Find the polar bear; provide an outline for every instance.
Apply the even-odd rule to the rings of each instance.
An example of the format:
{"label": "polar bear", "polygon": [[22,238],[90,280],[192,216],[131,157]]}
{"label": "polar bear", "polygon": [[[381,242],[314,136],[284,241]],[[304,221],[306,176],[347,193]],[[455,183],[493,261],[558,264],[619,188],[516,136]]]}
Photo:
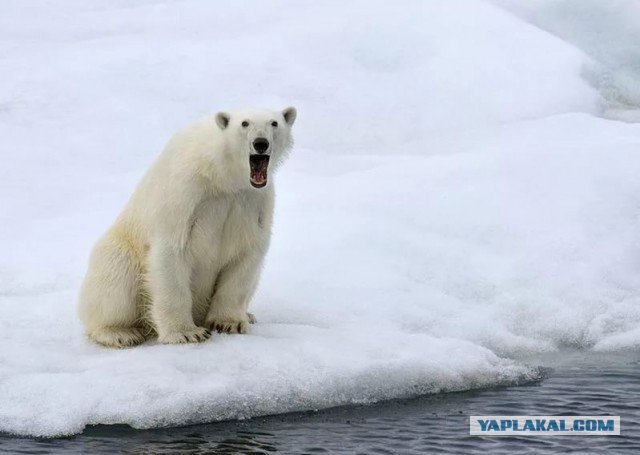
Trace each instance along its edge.
{"label": "polar bear", "polygon": [[297,116],[296,108],[290,107],[280,111],[253,109],[219,113],[192,124],[174,135],[163,152],[142,179],[125,208],[114,224],[94,246],[80,293],[79,312],[89,338],[102,345],[121,348],[136,345],[155,334],[161,343],[185,343],[200,342],[209,338],[212,330],[229,333],[247,333],[249,324],[256,321],[246,310],[257,285],[263,260],[269,246],[274,203],[274,186],[270,177],[287,156],[292,144],[291,128]]}

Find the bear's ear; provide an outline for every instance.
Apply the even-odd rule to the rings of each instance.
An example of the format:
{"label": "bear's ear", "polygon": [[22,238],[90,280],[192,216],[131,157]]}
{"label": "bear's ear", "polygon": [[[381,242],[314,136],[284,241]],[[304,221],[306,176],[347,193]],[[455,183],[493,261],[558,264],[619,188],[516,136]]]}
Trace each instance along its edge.
{"label": "bear's ear", "polygon": [[230,121],[230,116],[228,113],[224,112],[220,112],[215,115],[215,120],[220,129],[224,130],[228,125]]}
{"label": "bear's ear", "polygon": [[296,119],[297,113],[297,111],[295,107],[286,107],[282,112],[283,115],[285,120],[289,126],[293,125]]}

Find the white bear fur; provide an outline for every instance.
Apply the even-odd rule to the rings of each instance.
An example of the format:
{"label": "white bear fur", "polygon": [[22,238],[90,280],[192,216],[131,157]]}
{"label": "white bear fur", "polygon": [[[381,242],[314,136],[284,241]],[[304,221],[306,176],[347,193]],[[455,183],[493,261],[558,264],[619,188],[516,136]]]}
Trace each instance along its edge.
{"label": "white bear fur", "polygon": [[[258,282],[263,260],[269,246],[274,203],[273,173],[286,157],[292,144],[291,129],[297,115],[294,107],[280,111],[256,109],[217,114],[194,123],[175,135],[141,181],[121,215],[94,247],[80,294],[79,311],[89,338],[105,346],[116,347],[133,346],[156,334],[160,343],[181,343],[205,341],[213,330],[231,333],[245,333],[254,318],[246,311]],[[254,152],[251,145],[255,137],[266,137],[271,145],[267,185],[259,190],[250,185],[249,155]],[[241,126],[243,121],[250,122],[248,127]]]}

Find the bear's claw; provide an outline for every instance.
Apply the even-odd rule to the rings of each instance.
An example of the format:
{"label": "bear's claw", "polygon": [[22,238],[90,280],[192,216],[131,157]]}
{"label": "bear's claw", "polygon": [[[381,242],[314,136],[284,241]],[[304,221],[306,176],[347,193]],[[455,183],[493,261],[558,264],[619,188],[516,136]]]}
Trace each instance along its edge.
{"label": "bear's claw", "polygon": [[117,348],[125,348],[134,346],[140,344],[145,341],[145,337],[142,332],[142,331],[136,328],[101,328],[93,330],[89,334],[89,338],[103,346]]}
{"label": "bear's claw", "polygon": [[203,342],[210,338],[212,332],[207,329],[202,327],[197,327],[194,329],[188,330],[184,332],[180,332],[170,333],[159,337],[159,342],[167,344],[173,344],[196,343]]}
{"label": "bear's claw", "polygon": [[241,321],[211,321],[208,325],[211,329],[216,331],[220,333],[235,334],[246,334],[248,331],[249,322]]}

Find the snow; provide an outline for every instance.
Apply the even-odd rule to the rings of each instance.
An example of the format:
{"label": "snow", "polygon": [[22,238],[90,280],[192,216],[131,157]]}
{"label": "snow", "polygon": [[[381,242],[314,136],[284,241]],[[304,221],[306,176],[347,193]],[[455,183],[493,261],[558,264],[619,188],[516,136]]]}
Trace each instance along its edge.
{"label": "snow", "polygon": [[[640,125],[601,118],[613,109],[626,121],[640,118],[632,108],[637,78],[631,66],[599,61],[587,33],[598,26],[597,2],[559,2],[590,17],[593,25],[569,34],[576,22],[550,11],[548,2],[528,2],[502,9],[504,2],[415,0],[397,5],[382,1],[327,2],[272,1],[26,1],[5,2],[0,20],[0,333],[0,431],[33,436],[58,436],[81,432],[87,424],[125,423],[141,428],[230,419],[522,382],[538,376],[538,370],[522,361],[527,355],[569,347],[604,351],[638,349],[640,338]],[[274,237],[261,285],[251,308],[260,322],[245,336],[217,335],[202,345],[166,346],[150,342],[133,350],[108,350],[87,342],[75,313],[77,293],[92,243],[116,217],[134,186],[174,130],[205,113],[244,105],[285,106],[291,103],[299,108],[295,151],[277,179],[278,196]],[[630,32],[610,41],[622,63],[639,26],[619,0],[619,12],[601,16]],[[588,76],[599,63],[626,82],[624,103]]]}
{"label": "snow", "polygon": [[[633,0],[613,0],[606,2],[598,0],[492,0],[536,25],[557,35],[583,49],[592,60],[584,68],[585,76],[602,94],[614,112],[612,117],[619,113],[619,109],[640,105],[640,67],[638,63],[640,56],[640,50],[636,44],[640,39],[640,3]],[[633,122],[639,118],[636,111]]]}

